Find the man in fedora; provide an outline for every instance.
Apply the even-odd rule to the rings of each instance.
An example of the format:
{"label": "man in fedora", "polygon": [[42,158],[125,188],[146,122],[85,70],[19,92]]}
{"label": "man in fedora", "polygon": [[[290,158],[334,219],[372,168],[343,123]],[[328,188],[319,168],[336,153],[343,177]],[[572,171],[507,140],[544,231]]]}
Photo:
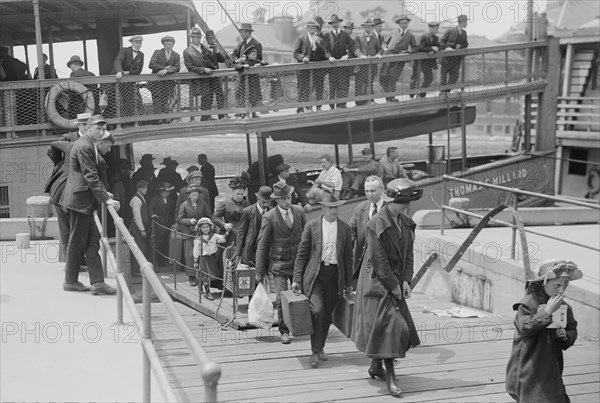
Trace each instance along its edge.
{"label": "man in fedora", "polygon": [[378,38],[380,41],[383,51],[387,50],[387,41],[385,37],[381,32],[382,32],[384,27],[384,23],[382,19],[380,18],[374,18],[373,21],[374,28],[375,34]]}
{"label": "man in fedora", "polygon": [[[319,24],[314,21],[308,21],[306,25],[308,31],[297,39],[293,54],[295,59],[300,63],[305,63],[323,61],[327,60],[325,47],[323,39],[318,35],[319,29]],[[317,103],[323,99],[323,91],[325,75],[325,69],[316,69],[314,70],[302,70],[298,72],[297,84],[298,98],[298,102],[308,102],[310,95],[314,87]],[[298,107],[297,114],[307,110],[312,110],[312,107]],[[317,105],[317,110],[321,110],[321,105]]]}
{"label": "man in fedora", "polygon": [[[219,50],[215,34],[213,30],[206,30],[206,40],[208,47],[203,45],[206,65],[213,70],[219,70],[219,63],[226,63],[225,55]],[[207,101],[208,109],[212,108],[213,95],[215,97],[217,109],[222,110],[225,105],[225,99],[223,90],[222,79],[220,78],[208,78],[209,94]],[[219,114],[217,118],[221,119],[228,118],[228,115],[224,114]]]}
{"label": "man in fedora", "polygon": [[352,36],[354,28],[354,22],[349,20],[345,22],[342,27],[343,27],[344,31],[345,31],[349,34],[348,35]]}
{"label": "man in fedora", "polygon": [[[48,62],[48,56],[45,54],[43,54],[43,59],[44,63],[43,67],[44,73],[44,79],[53,79],[58,78],[57,75],[56,71],[53,66],[51,66]],[[39,67],[36,67],[35,71],[34,69],[34,74],[33,79],[36,80],[39,78]]]}
{"label": "man in fedora", "polygon": [[[176,52],[172,50],[175,42],[174,37],[168,35],[160,39],[164,49],[155,50],[150,60],[149,67],[153,73],[160,77],[179,72],[180,70],[180,55]],[[148,84],[152,95],[154,114],[162,114],[169,113],[169,100],[173,97],[175,90],[175,81],[152,81]],[[162,120],[166,123],[170,123],[170,120],[166,119]],[[160,119],[157,123],[163,123]]]}
{"label": "man in fedora", "polygon": [[231,57],[235,63],[241,63],[240,59],[244,59],[244,55],[246,54],[246,49],[252,46],[256,47],[257,55],[257,59],[259,62],[263,62],[262,44],[252,37],[253,28],[251,24],[247,23],[242,23],[239,29],[239,32],[242,39],[233,51]]}
{"label": "man in fedora", "polygon": [[[142,71],[144,63],[144,54],[140,49],[144,38],[140,35],[134,35],[129,40],[132,46],[123,48],[120,50],[114,62],[112,72],[115,76],[117,80],[121,80],[124,75],[139,75]],[[121,116],[128,116],[137,115],[143,108],[141,97],[136,83],[132,82],[122,83],[119,88],[121,92],[120,106]]]}
{"label": "man in fedora", "polygon": [[59,203],[66,210],[69,217],[69,239],[66,252],[65,281],[62,288],[66,291],[89,291],[90,289],[77,280],[82,260],[83,253],[87,261],[92,294],[115,294],[116,290],[104,282],[104,275],[101,260],[99,255],[100,235],[94,221],[93,212],[102,202],[119,210],[119,202],[113,199],[101,180],[100,167],[101,156],[97,145],[105,135],[106,120],[100,115],[95,115],[88,120],[86,133],[78,140],[74,144],[71,150],[69,172],[65,187]]}
{"label": "man in fedora", "polygon": [[[413,67],[413,79],[411,83],[411,89],[416,89],[420,70],[423,74],[423,82],[420,87],[424,89],[428,88],[433,81],[433,70],[437,70],[437,59],[434,58],[430,59],[426,59],[414,62]],[[438,22],[429,22],[428,27],[429,31],[421,36],[419,42],[419,52],[425,52],[432,56],[441,50],[441,46],[439,38],[437,35],[440,23]],[[424,90],[418,95],[423,98],[426,96],[426,92]],[[411,98],[415,95],[411,94]]]}
{"label": "man in fedora", "polygon": [[153,164],[153,160],[155,159],[152,154],[144,154],[139,161],[140,167],[137,171],[135,171],[131,177],[132,184],[144,179],[150,183],[150,187],[147,196],[147,201],[153,194],[153,187],[156,182],[157,178],[155,174],[155,167]]}
{"label": "man in fedora", "polygon": [[[465,29],[468,23],[468,17],[465,15],[459,15],[457,26],[446,31],[440,40],[441,49],[445,51],[464,49],[468,48],[468,44],[467,33]],[[442,86],[448,84],[448,85],[455,84],[458,79],[460,69],[464,59],[464,56],[452,56],[450,57],[443,57],[441,61],[441,70],[440,83]],[[442,91],[448,93],[449,89]]]}
{"label": "man in fedora", "polygon": [[[197,109],[198,105],[197,96],[201,96],[200,110],[209,110],[212,103],[212,96],[210,92],[210,87],[209,82],[206,76],[212,74],[213,69],[207,65],[208,58],[206,54],[209,50],[201,44],[202,36],[202,32],[199,27],[195,26],[191,30],[189,34],[190,40],[190,44],[183,52],[184,63],[188,71],[196,73],[204,77],[192,80],[190,86],[190,101],[192,108]],[[203,115],[200,120],[211,120],[210,115]]]}
{"label": "man in fedora", "polygon": [[[381,58],[383,53],[383,48],[378,36],[373,31],[374,24],[372,19],[366,19],[361,25],[364,29],[364,33],[355,37],[355,56],[359,58],[373,58],[371,57]],[[364,66],[360,66],[355,81],[355,96],[373,95],[373,87],[373,83],[377,74],[378,64],[372,64]],[[370,102],[367,99],[360,101],[356,101],[356,105],[364,105]]]}
{"label": "man in fedora", "polygon": [[273,190],[267,186],[261,186],[255,195],[257,199],[256,203],[243,209],[238,228],[236,242],[237,254],[241,259],[241,263],[255,267],[257,242],[263,216],[271,209],[272,203],[271,195]]}
{"label": "man in fedora", "polygon": [[84,69],[83,68],[84,63],[78,55],[73,55],[67,63],[67,67],[71,70],[70,78],[84,77],[95,76],[94,74]]}
{"label": "man in fedora", "polygon": [[[327,54],[328,60],[333,63],[337,61],[345,61],[354,55],[354,42],[350,36],[346,31],[340,29],[340,24],[344,20],[333,14],[328,24],[331,25],[332,30],[324,36],[324,41]],[[330,92],[330,101],[346,98],[348,95],[352,67],[336,67],[328,69]],[[346,102],[339,102],[335,103],[331,102],[330,105],[331,109],[340,108],[346,108]]]}
{"label": "man in fedora", "polygon": [[213,211],[215,206],[215,199],[219,194],[215,179],[216,173],[215,167],[209,162],[206,154],[202,153],[197,156],[197,161],[200,166],[200,171],[202,174],[202,186],[206,188],[209,192],[211,211]]}
{"label": "man in fedora", "polygon": [[[384,51],[384,55],[390,55],[407,54],[418,51],[418,46],[416,39],[412,33],[408,31],[408,26],[411,20],[407,15],[402,15],[394,21],[399,25],[399,29],[394,31],[387,45],[388,50]],[[405,62],[392,62],[390,63],[385,63],[382,67],[380,75],[380,82],[385,93],[391,93],[396,91],[396,84],[402,73]],[[398,102],[394,95],[390,95],[385,98],[389,102]]]}
{"label": "man in fedora", "polygon": [[256,257],[256,281],[261,282],[265,276],[268,268],[273,275],[274,284],[272,288],[277,294],[275,305],[278,312],[279,324],[279,330],[281,334],[281,343],[286,344],[291,343],[289,330],[284,322],[281,304],[281,292],[288,289],[288,281],[292,281],[295,261],[303,229],[306,223],[306,215],[301,207],[292,205],[291,201],[294,187],[278,181],[273,187],[273,191],[270,197],[277,202],[277,207],[267,212],[263,217],[258,238]]}
{"label": "man in fedora", "polygon": [[311,317],[314,332],[311,336],[311,346],[312,354],[310,360],[312,368],[318,367],[321,360],[325,362],[328,358],[324,350],[324,346],[332,319],[332,313],[339,298],[352,291],[352,237],[350,227],[346,222],[338,219],[338,208],[346,202],[332,197],[328,200],[324,200],[319,203],[323,206],[323,216],[309,222],[304,229],[295,262],[294,268],[292,288],[296,293],[303,292],[310,300]]}
{"label": "man in fedora", "polygon": [[[159,183],[168,182],[174,186],[176,191],[180,191],[186,184],[179,173],[175,170],[179,164],[176,160],[174,160],[170,157],[165,157],[161,163],[161,164],[166,166],[160,170],[157,176],[157,182]],[[173,196],[175,201],[177,199]]]}
{"label": "man in fedora", "polygon": [[294,190],[292,193],[292,198],[291,203],[294,205],[299,205],[303,207],[306,213],[312,212],[312,207],[309,202],[304,191],[299,187],[296,175],[291,175],[290,171],[291,167],[287,164],[283,163],[275,167],[275,174],[278,176],[271,181],[271,186],[278,182],[282,182],[286,184],[291,186]]}

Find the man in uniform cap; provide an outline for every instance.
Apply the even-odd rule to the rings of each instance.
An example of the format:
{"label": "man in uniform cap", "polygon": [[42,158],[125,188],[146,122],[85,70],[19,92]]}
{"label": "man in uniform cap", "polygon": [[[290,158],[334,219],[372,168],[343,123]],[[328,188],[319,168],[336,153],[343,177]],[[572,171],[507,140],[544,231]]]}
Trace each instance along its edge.
{"label": "man in uniform cap", "polygon": [[[431,58],[433,59],[424,59],[419,61],[415,61],[413,65],[413,78],[411,82],[411,89],[416,89],[420,70],[423,74],[423,83],[419,86],[423,89],[428,88],[433,81],[433,70],[437,70],[437,59]],[[441,45],[437,33],[439,29],[440,22],[429,22],[428,25],[429,29],[428,33],[424,33],[420,38],[419,43],[419,52],[425,52],[432,56],[441,50]],[[426,96],[426,92],[422,91],[419,95],[423,98]],[[411,98],[414,97],[414,94],[410,94]]]}
{"label": "man in uniform cap", "polygon": [[[149,67],[153,73],[160,77],[170,74],[176,73],[180,71],[180,56],[177,52],[173,51],[175,40],[172,36],[166,35],[161,40],[164,49],[155,50],[150,60]],[[152,95],[153,105],[155,114],[162,114],[169,113],[169,108],[170,98],[174,97],[175,87],[175,81],[154,81],[149,83],[149,88]],[[164,123],[170,123],[170,120],[164,119]],[[156,123],[162,123],[160,120]]]}
{"label": "man in uniform cap", "polygon": [[[140,50],[143,39],[141,35],[134,35],[129,40],[132,46],[123,48],[120,50],[113,64],[113,72],[118,81],[125,75],[139,75],[142,71],[144,63],[144,53]],[[121,116],[134,116],[144,109],[139,91],[135,82],[127,82],[120,86],[120,98],[116,101],[120,103]]]}
{"label": "man in uniform cap", "polygon": [[267,266],[273,275],[273,289],[277,294],[275,305],[278,312],[279,326],[282,344],[289,344],[291,340],[289,334],[289,330],[284,322],[281,304],[281,292],[288,289],[288,281],[292,281],[294,270],[294,263],[304,227],[306,223],[306,216],[302,208],[291,204],[291,200],[294,188],[282,182],[279,182],[273,185],[273,191],[270,197],[277,203],[277,207],[267,212],[263,216],[258,240],[256,256],[256,281],[261,283],[266,274]]}
{"label": "man in uniform cap", "polygon": [[262,218],[266,212],[270,210],[272,206],[272,198],[271,200],[272,189],[267,186],[261,186],[256,194],[257,202],[243,209],[238,227],[236,241],[237,254],[241,259],[241,263],[255,267],[257,244]]}
{"label": "man in uniform cap", "polygon": [[[408,26],[411,20],[407,15],[402,15],[394,21],[400,26],[398,30],[394,30],[387,46],[388,49],[384,52],[384,55],[393,55],[410,53],[418,51],[418,46],[414,35],[408,31]],[[396,85],[398,80],[401,76],[405,62],[393,62],[383,64],[380,75],[380,79],[384,92],[388,93],[396,91]],[[385,98],[390,102],[399,102],[392,94]]]}
{"label": "man in uniform cap", "polygon": [[[333,29],[324,36],[324,41],[327,52],[327,56],[330,62],[345,61],[354,55],[355,48],[354,42],[350,36],[346,31],[340,29],[340,24],[343,20],[335,14],[330,17],[329,24]],[[330,109],[341,108],[346,108],[346,102],[334,102],[335,100],[346,98],[348,94],[350,82],[350,77],[353,67],[333,67],[328,69],[330,93]]]}
{"label": "man in uniform cap", "polygon": [[[440,41],[441,49],[447,51],[462,49],[466,49],[468,45],[467,33],[465,29],[468,23],[468,18],[465,14],[458,16],[458,22],[457,26],[446,31],[443,35]],[[458,79],[460,69],[464,59],[464,56],[451,56],[441,58],[441,68],[440,83],[442,86],[447,84],[451,85],[456,83]],[[446,89],[442,92],[448,93],[451,89]]]}

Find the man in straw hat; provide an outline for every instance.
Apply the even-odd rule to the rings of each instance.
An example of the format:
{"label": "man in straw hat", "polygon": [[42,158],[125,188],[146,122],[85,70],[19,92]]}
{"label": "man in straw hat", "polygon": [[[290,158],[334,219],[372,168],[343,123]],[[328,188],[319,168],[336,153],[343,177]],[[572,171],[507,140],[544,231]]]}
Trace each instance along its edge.
{"label": "man in straw hat", "polygon": [[85,77],[94,76],[94,74],[88,71],[83,68],[84,63],[78,55],[73,55],[67,63],[67,67],[72,70],[70,76],[72,78],[81,77]]}
{"label": "man in straw hat", "polygon": [[[180,70],[180,55],[172,49],[175,43],[174,37],[168,35],[160,39],[164,49],[155,50],[150,60],[149,67],[153,73],[160,77],[179,72]],[[149,83],[149,88],[152,95],[153,105],[155,114],[164,114],[169,112],[169,103],[174,94],[175,88],[175,81],[164,81],[158,82],[154,81]],[[160,119],[157,123],[171,123],[165,118],[162,122]]]}
{"label": "man in straw hat", "polygon": [[[401,397],[402,391],[397,384],[394,365],[395,359],[404,358],[407,350],[421,344],[406,301],[411,295],[410,285],[413,275],[413,252],[415,224],[410,217],[410,202],[421,198],[423,191],[417,187],[415,183],[405,178],[392,180],[388,185],[383,200],[389,202],[367,224],[367,248],[362,258],[357,287],[354,322],[351,337],[357,348],[373,360],[368,372],[372,380],[376,377],[385,379],[389,393],[395,397]],[[386,368],[384,372],[381,363],[382,358]]]}
{"label": "man in straw hat", "polygon": [[[446,31],[440,40],[441,49],[445,51],[464,49],[468,48],[468,44],[467,33],[465,29],[468,23],[468,17],[465,15],[459,15],[457,19],[457,26]],[[464,56],[453,56],[442,58],[441,63],[440,85],[453,84],[457,82],[459,75],[459,71],[464,59]],[[449,89],[444,90],[445,93],[449,92]]]}
{"label": "man in straw hat", "polygon": [[[373,31],[374,25],[373,20],[367,18],[361,25],[364,29],[364,33],[355,37],[355,55],[359,58],[373,58],[371,57],[381,58],[383,53],[383,48],[378,36]],[[378,68],[378,64],[372,64],[360,67],[356,75],[355,84],[355,96],[373,95],[373,87],[373,83],[377,74]],[[356,101],[356,105],[363,105],[375,101],[363,100],[361,101]]]}
{"label": "man in straw hat", "polygon": [[265,276],[268,267],[273,276],[274,283],[272,288],[277,294],[275,305],[278,311],[279,325],[279,330],[281,334],[281,343],[286,344],[292,343],[289,334],[289,330],[284,322],[281,304],[281,292],[288,289],[288,281],[292,281],[295,261],[303,229],[306,223],[306,216],[302,208],[291,204],[294,187],[281,182],[273,184],[273,191],[270,197],[277,203],[277,207],[267,212],[263,217],[257,245],[256,260],[256,281],[261,282]]}
{"label": "man in straw hat", "polygon": [[90,289],[78,281],[78,277],[83,251],[85,252],[91,285],[92,294],[115,294],[116,290],[104,282],[104,275],[101,260],[99,254],[100,235],[94,222],[93,213],[100,203],[104,203],[118,210],[119,202],[113,199],[100,179],[99,166],[100,156],[96,144],[104,137],[106,121],[100,114],[92,117],[88,120],[86,134],[75,142],[70,154],[71,160],[68,179],[59,204],[68,211],[69,216],[70,234],[67,248],[64,291],[89,291]]}
{"label": "man in straw hat", "polygon": [[[140,49],[142,45],[143,37],[140,35],[134,35],[129,40],[132,46],[122,48],[119,52],[113,64],[113,73],[118,81],[125,75],[139,75],[142,71],[144,63],[144,54]],[[118,101],[121,106],[121,116],[132,116],[137,115],[142,110],[143,106],[140,94],[136,83],[132,82],[127,82],[120,85],[121,97]]]}
{"label": "man in straw hat", "polygon": [[[327,60],[325,46],[323,40],[318,34],[319,28],[319,24],[314,21],[308,21],[306,25],[307,27],[307,32],[298,37],[294,49],[294,58],[301,63],[307,63]],[[298,102],[308,102],[310,94],[314,88],[317,102],[322,101],[325,75],[325,69],[317,69],[315,70],[302,70],[298,72],[297,88],[298,94]],[[307,110],[312,110],[311,106],[297,108],[297,114]],[[321,110],[321,105],[317,105],[317,110]]]}
{"label": "man in straw hat", "polygon": [[[348,33],[340,28],[342,20],[335,14],[330,17],[329,25],[333,29],[324,36],[324,41],[327,52],[327,56],[330,62],[345,61],[354,55],[354,42]],[[336,67],[328,69],[330,92],[330,100],[332,101],[348,97],[350,78],[353,67]],[[337,104],[332,102],[330,105],[331,109],[346,107],[346,102],[337,102]]]}
{"label": "man in straw hat", "polygon": [[[406,54],[418,51],[418,46],[414,35],[408,30],[408,26],[411,20],[407,15],[402,15],[394,21],[400,26],[398,30],[394,30],[387,46],[388,49],[384,52],[384,55],[391,55]],[[380,79],[384,92],[389,93],[396,91],[396,84],[402,73],[405,62],[392,62],[383,64],[380,75]],[[398,102],[398,100],[392,95],[385,98],[389,102]]]}
{"label": "man in straw hat", "polygon": [[310,221],[304,229],[294,267],[292,288],[296,293],[303,292],[310,300],[311,317],[314,332],[311,336],[311,348],[312,352],[310,360],[311,365],[314,369],[319,366],[320,361],[326,361],[328,357],[323,349],[332,320],[333,311],[337,302],[343,295],[352,291],[352,237],[349,225],[345,222],[338,219],[338,208],[346,203],[332,196],[327,200],[323,200],[319,203],[323,206],[323,216]]}
{"label": "man in straw hat", "polygon": [[271,195],[273,190],[267,186],[261,186],[256,194],[257,202],[243,209],[238,228],[236,240],[237,254],[241,258],[241,262],[246,265],[255,266],[257,244],[259,232],[261,227],[262,217],[271,209],[272,203]]}
{"label": "man in straw hat", "polygon": [[[411,89],[416,89],[420,70],[423,74],[423,81],[420,88],[425,89],[429,87],[433,81],[433,70],[437,70],[437,60],[432,58],[413,62],[413,74],[411,82]],[[429,31],[421,36],[419,42],[419,52],[425,52],[432,56],[441,50],[441,44],[437,35],[440,23],[438,22],[429,22],[428,27]],[[423,98],[426,96],[426,92],[422,91],[419,95]],[[410,98],[414,97],[413,93]]]}
{"label": "man in straw hat", "polygon": [[76,127],[77,125],[77,131],[66,133],[62,136],[62,140],[73,142],[77,140],[82,137],[85,133],[87,122],[92,116],[90,113],[81,113],[77,115]]}

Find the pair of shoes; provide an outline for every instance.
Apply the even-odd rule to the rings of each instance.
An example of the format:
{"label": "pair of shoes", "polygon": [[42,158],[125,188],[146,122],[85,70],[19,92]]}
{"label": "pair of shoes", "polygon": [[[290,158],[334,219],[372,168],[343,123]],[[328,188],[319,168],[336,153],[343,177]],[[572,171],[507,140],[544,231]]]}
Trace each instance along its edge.
{"label": "pair of shoes", "polygon": [[386,98],[387,102],[390,103],[398,103],[399,101],[398,99],[394,97],[389,97],[391,98]]}
{"label": "pair of shoes", "polygon": [[92,294],[95,295],[103,294],[108,295],[113,295],[117,292],[116,288],[112,287],[104,282],[99,282],[92,284],[91,289]]}
{"label": "pair of shoes", "polygon": [[328,361],[328,357],[324,350],[321,350],[320,354],[319,352],[318,354],[318,358],[322,361]]}
{"label": "pair of shoes", "polygon": [[68,283],[63,283],[63,290],[66,291],[85,292],[90,291],[90,288],[83,285],[81,282],[77,281],[78,282]]}
{"label": "pair of shoes", "polygon": [[283,335],[282,333],[280,340],[282,344],[289,344],[291,343],[291,339],[288,333],[284,333]]}
{"label": "pair of shoes", "polygon": [[379,359],[373,359],[371,365],[368,370],[368,374],[370,375],[371,379],[375,379],[375,377],[378,377],[382,379],[382,380],[386,380],[386,373],[384,369],[383,370],[382,361]]}
{"label": "pair of shoes", "polygon": [[312,353],[310,359],[310,361],[312,368],[317,368],[319,365],[319,353]]}
{"label": "pair of shoes", "polygon": [[198,286],[199,283],[197,278],[192,276],[190,276],[189,279],[189,283],[191,287],[195,287]]}
{"label": "pair of shoes", "polygon": [[394,364],[394,359],[383,359],[386,367],[386,385],[391,395],[395,397],[402,397],[403,391],[398,387],[395,373]]}
{"label": "pair of shoes", "polygon": [[301,107],[297,108],[296,114],[297,113],[301,113],[305,112],[305,111],[304,107]]}
{"label": "pair of shoes", "polygon": [[321,111],[322,109],[323,108],[319,105],[317,106],[316,107],[316,111]]}
{"label": "pair of shoes", "polygon": [[335,104],[329,104],[331,110],[334,110],[335,108]]}
{"label": "pair of shoes", "polygon": [[338,108],[347,108],[347,105],[344,103],[339,103],[341,104],[337,104],[336,107],[336,108],[340,109]]}
{"label": "pair of shoes", "polygon": [[203,285],[204,291],[204,296],[207,300],[212,301],[215,299],[211,293],[209,284],[205,284]]}
{"label": "pair of shoes", "polygon": [[251,116],[253,118],[259,118],[260,116],[255,112],[253,112]]}

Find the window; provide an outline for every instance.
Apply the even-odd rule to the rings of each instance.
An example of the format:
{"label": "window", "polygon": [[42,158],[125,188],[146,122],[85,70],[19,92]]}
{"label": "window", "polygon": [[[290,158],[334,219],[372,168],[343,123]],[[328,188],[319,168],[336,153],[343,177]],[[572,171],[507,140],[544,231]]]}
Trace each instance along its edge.
{"label": "window", "polygon": [[503,130],[503,126],[501,125],[494,125],[494,132],[502,132]]}
{"label": "window", "polygon": [[510,134],[512,130],[512,127],[510,125],[506,125],[505,128],[505,134]]}
{"label": "window", "polygon": [[570,157],[571,161],[569,161],[568,174],[583,176],[585,176],[587,172],[588,150],[574,148],[570,150]]}
{"label": "window", "polygon": [[486,133],[488,134],[492,134],[492,125],[487,125],[486,128]]}
{"label": "window", "polygon": [[0,186],[0,218],[10,218],[9,201],[9,197],[8,186]]}

